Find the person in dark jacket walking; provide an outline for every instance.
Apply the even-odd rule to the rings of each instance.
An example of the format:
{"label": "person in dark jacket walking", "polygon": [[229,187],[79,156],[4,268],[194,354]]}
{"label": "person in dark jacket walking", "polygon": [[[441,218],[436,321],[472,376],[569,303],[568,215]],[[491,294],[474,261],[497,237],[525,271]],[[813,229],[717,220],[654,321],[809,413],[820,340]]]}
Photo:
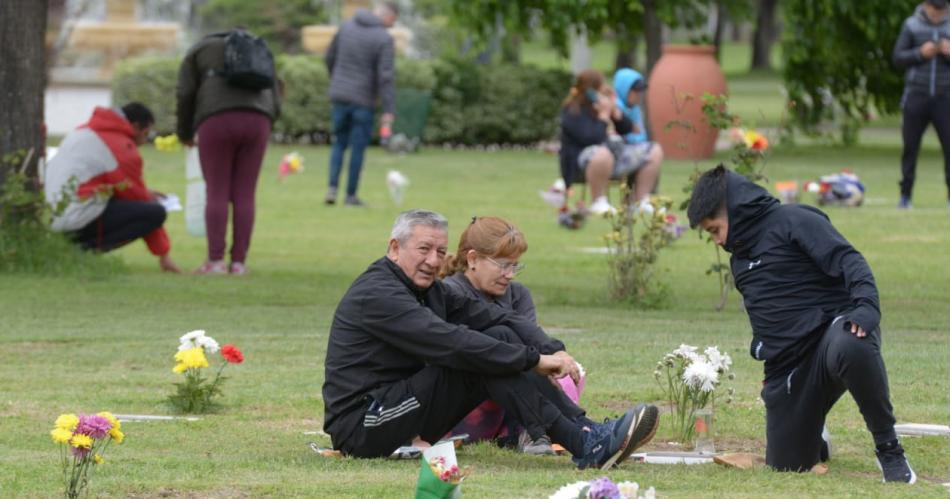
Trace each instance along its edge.
{"label": "person in dark jacket walking", "polygon": [[901,161],[902,171],[899,208],[910,209],[916,169],[922,137],[928,125],[933,124],[941,144],[944,157],[945,180],[950,198],[950,18],[947,0],[925,0],[904,23],[894,48],[893,59],[896,66],[905,70],[905,88],[902,100],[903,119],[902,124],[903,149]]}
{"label": "person in dark jacket walking", "polygon": [[885,481],[915,482],[916,477],[905,457],[894,428],[895,419],[889,397],[887,375],[881,354],[880,305],[873,274],[863,256],[833,227],[826,215],[816,208],[802,205],[783,205],[760,186],[721,166],[703,173],[696,183],[687,209],[691,227],[699,226],[710,234],[715,243],[731,253],[730,265],[737,290],[742,294],[753,332],[750,355],[764,363],[765,378],[761,395],[766,407],[767,431],[766,464],[783,471],[807,471],[830,456],[830,439],[824,428],[826,414],[845,391],[851,393],[873,438]]}
{"label": "person in dark jacket walking", "polygon": [[[228,32],[208,35],[189,50],[180,66],[177,87],[177,135],[182,143],[192,148],[197,142],[202,172],[206,185],[205,223],[208,246],[208,258],[195,272],[199,274],[246,274],[245,264],[254,226],[256,186],[272,125],[280,114],[280,97],[275,79],[269,87],[258,90],[245,88],[229,83],[225,73],[225,49]],[[232,212],[232,241],[229,267],[224,260],[229,207]],[[273,61],[266,61],[273,68]]]}
{"label": "person in dark jacket walking", "polygon": [[410,210],[397,216],[386,256],[373,263],[351,286],[338,305],[332,322],[325,362],[324,403],[324,430],[331,435],[334,448],[354,457],[384,457],[416,437],[435,443],[484,400],[494,400],[523,425],[534,440],[546,434],[573,454],[578,468],[598,467],[605,469],[624,460],[634,449],[652,439],[658,425],[658,412],[655,406],[638,405],[618,419],[596,424],[549,382],[546,376],[578,376],[577,366],[560,341],[547,336],[536,324],[490,303],[447,292],[437,276],[447,251],[447,221],[440,215],[426,210]]}
{"label": "person in dark jacket walking", "polygon": [[329,166],[329,183],[324,203],[331,205],[336,204],[339,181],[346,149],[350,147],[350,156],[345,205],[362,206],[362,201],[356,196],[366,148],[371,140],[375,106],[378,99],[382,108],[381,127],[390,127],[394,120],[395,92],[394,41],[386,29],[393,26],[398,16],[398,7],[392,2],[381,2],[374,11],[358,10],[354,17],[342,25],[329,46],[325,60],[330,77],[330,98],[332,102],[332,124],[333,142]]}

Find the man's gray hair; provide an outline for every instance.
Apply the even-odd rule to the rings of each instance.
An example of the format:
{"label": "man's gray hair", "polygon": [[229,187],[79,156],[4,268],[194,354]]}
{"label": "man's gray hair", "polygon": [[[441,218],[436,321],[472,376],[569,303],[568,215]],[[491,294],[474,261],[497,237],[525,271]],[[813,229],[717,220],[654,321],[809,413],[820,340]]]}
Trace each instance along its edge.
{"label": "man's gray hair", "polygon": [[415,227],[420,225],[435,228],[447,232],[448,230],[448,222],[446,218],[440,214],[432,211],[420,209],[411,209],[400,213],[393,225],[391,234],[391,238],[397,240],[400,244],[404,244],[410,238]]}
{"label": "man's gray hair", "polygon": [[387,13],[391,15],[395,18],[398,18],[400,11],[398,3],[394,1],[382,1],[377,3],[376,8],[379,9],[386,9]]}

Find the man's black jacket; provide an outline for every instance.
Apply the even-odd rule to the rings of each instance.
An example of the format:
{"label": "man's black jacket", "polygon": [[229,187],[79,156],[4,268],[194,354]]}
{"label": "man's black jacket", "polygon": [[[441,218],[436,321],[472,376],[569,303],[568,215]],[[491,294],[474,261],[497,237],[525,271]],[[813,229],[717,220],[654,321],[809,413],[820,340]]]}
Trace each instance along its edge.
{"label": "man's black jacket", "polygon": [[[563,343],[546,335],[536,324],[493,304],[449,293],[440,281],[423,290],[416,287],[401,269],[384,256],[375,262],[355,280],[337,307],[332,325],[326,354],[323,393],[325,408],[324,430],[332,436],[335,448],[349,436],[361,419],[365,396],[375,389],[410,377],[428,365],[439,366],[491,375],[509,375],[532,369],[539,361],[539,354],[550,354],[564,349]],[[525,345],[503,343],[478,332],[496,325],[506,325],[518,334]]]}
{"label": "man's black jacket", "polygon": [[824,213],[812,207],[801,205],[782,205],[763,188],[732,172],[727,172],[728,233],[724,248],[731,253],[731,268],[737,288],[743,297],[754,334],[750,354],[758,360],[764,360],[767,380],[792,368],[817,342],[825,328],[839,315],[841,327],[850,328],[852,322],[869,331],[877,329],[880,322],[879,298],[873,275],[865,259],[832,225]]}

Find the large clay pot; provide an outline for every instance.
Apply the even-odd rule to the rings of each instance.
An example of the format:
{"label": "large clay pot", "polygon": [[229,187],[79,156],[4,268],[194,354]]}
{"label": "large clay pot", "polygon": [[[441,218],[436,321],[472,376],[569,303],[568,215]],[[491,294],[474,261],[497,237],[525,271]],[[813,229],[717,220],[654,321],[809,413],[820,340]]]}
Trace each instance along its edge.
{"label": "large clay pot", "polygon": [[653,69],[649,79],[646,102],[649,121],[653,139],[661,144],[666,157],[693,160],[710,158],[714,154],[717,131],[709,125],[702,111],[702,96],[706,93],[715,95],[727,93],[726,80],[715,57],[715,50],[712,46],[668,45],[663,47],[663,54]]}

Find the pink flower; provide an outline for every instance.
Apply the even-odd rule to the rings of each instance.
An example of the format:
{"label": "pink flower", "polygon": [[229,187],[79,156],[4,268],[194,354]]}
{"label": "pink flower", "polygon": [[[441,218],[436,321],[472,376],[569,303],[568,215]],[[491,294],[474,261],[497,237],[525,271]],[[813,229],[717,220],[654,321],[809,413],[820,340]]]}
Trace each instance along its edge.
{"label": "pink flower", "polygon": [[87,435],[95,439],[99,439],[104,438],[112,427],[112,423],[107,419],[101,416],[95,415],[81,415],[77,426],[75,432],[76,433]]}

